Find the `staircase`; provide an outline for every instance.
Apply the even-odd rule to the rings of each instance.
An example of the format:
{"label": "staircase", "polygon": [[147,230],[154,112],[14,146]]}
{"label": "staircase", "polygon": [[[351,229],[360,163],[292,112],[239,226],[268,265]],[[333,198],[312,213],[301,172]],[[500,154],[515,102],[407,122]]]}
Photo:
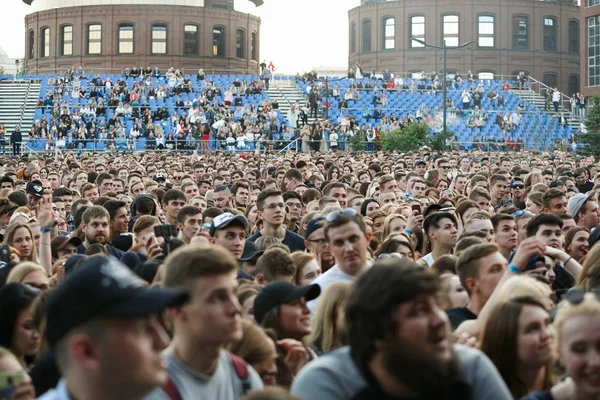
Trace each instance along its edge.
{"label": "staircase", "polygon": [[[533,90],[529,88],[521,90],[515,88],[511,88],[511,93],[519,97],[533,105],[541,111],[550,114],[554,114],[554,108],[553,104],[550,104],[548,110],[544,111],[545,105],[545,98],[541,95],[537,93]],[[559,107],[559,113],[563,111],[567,118],[568,124],[572,127],[576,128],[579,127],[581,121],[578,117],[571,114],[570,110],[563,107]]]}
{"label": "staircase", "polygon": [[25,141],[29,130],[33,123],[33,118],[40,92],[41,84],[37,81],[0,81],[0,124],[4,124],[8,134],[13,131],[16,125],[20,125],[23,135]]}
{"label": "staircase", "polygon": [[[296,105],[296,100],[300,100],[300,105],[305,105],[308,101],[308,97],[293,80],[272,80],[269,89],[267,92],[271,100],[277,99],[279,105],[279,109],[283,117],[287,118],[287,114],[292,105]],[[308,118],[309,125],[312,125],[316,119],[311,117]]]}

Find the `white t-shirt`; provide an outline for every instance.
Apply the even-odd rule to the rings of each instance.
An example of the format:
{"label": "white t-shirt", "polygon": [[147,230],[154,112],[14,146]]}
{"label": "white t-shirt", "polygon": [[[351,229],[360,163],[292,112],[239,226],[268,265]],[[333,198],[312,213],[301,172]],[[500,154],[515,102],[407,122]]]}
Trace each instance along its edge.
{"label": "white t-shirt", "polygon": [[[312,282],[312,284],[318,284],[321,289],[321,293],[323,293],[327,287],[334,283],[339,282],[345,282],[352,283],[355,277],[351,275],[347,274],[340,269],[336,264]],[[318,304],[319,296],[317,298],[307,303],[307,306],[311,313],[311,317],[315,312]]]}

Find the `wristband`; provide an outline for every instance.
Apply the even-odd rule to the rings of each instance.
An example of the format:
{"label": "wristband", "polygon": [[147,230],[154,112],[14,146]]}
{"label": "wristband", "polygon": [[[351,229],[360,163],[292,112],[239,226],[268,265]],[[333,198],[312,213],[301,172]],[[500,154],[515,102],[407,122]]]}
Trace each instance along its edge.
{"label": "wristband", "polygon": [[574,257],[570,256],[563,264],[565,266],[567,265],[569,261]]}
{"label": "wristband", "polygon": [[512,264],[511,263],[508,267],[508,269],[512,272],[516,274],[520,274],[521,272],[521,271],[516,265]]}
{"label": "wristband", "polygon": [[43,233],[47,233],[51,232],[51,228],[42,228],[39,230]]}
{"label": "wristband", "polygon": [[405,233],[409,235],[409,236],[413,234],[413,231],[407,228],[404,230]]}

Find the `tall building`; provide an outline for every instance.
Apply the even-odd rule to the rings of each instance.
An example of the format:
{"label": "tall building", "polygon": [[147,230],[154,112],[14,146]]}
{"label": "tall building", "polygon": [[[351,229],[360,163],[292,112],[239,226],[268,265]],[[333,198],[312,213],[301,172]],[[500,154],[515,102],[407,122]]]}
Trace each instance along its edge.
{"label": "tall building", "polygon": [[[458,47],[447,51],[447,72],[465,74],[470,70],[484,79],[507,79],[522,71],[552,87],[557,86],[565,94],[579,91],[580,81],[580,7],[575,0],[556,0],[552,1],[526,0],[407,0],[388,1],[363,0],[360,6],[349,11],[349,68],[354,68],[359,62],[364,72],[379,71],[388,69],[395,73],[413,74],[423,70],[427,72],[443,70],[443,51],[426,47],[413,37],[435,46]],[[469,42],[474,42],[465,48],[457,48]]]}
{"label": "tall building", "polygon": [[582,62],[581,70],[582,84],[582,92],[586,97],[600,95],[600,0],[582,0],[581,15],[581,20],[584,24],[581,44]]}
{"label": "tall building", "polygon": [[231,0],[170,0],[33,0],[32,12],[25,17],[26,40],[25,47],[25,60],[29,73],[44,73],[64,71],[69,68],[81,66],[92,73],[95,68],[107,73],[112,69],[116,72],[128,67],[158,67],[163,70],[169,67],[185,68],[189,73],[202,68],[208,73],[255,73],[258,68],[260,49],[260,17],[235,11]]}

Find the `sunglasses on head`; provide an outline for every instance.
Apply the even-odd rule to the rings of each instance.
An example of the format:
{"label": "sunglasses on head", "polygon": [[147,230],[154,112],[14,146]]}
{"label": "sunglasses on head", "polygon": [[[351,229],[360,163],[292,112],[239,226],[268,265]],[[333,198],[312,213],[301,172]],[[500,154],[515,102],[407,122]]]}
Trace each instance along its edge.
{"label": "sunglasses on head", "polygon": [[[585,300],[585,296],[586,292],[583,289],[573,288],[569,290],[566,293],[563,298],[573,305],[579,305]],[[595,296],[598,301],[600,301],[600,289],[596,289],[591,291]]]}
{"label": "sunglasses on head", "polygon": [[350,208],[345,208],[347,209],[337,210],[333,211],[326,216],[326,218],[325,218],[327,222],[332,222],[336,220],[340,215],[344,215],[352,217],[353,217],[359,214],[354,209]]}

